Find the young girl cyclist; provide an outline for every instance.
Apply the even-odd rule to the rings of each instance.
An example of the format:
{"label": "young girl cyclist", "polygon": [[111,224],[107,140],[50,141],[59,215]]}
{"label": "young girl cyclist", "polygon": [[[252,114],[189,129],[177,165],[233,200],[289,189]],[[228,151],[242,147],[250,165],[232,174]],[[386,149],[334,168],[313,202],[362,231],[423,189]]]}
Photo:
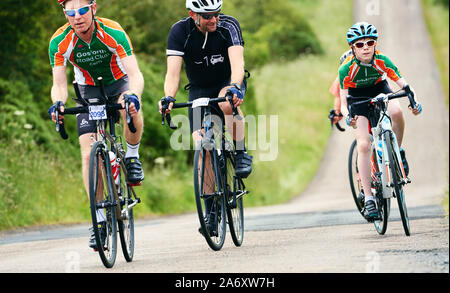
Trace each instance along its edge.
{"label": "young girl cyclist", "polygon": [[[359,196],[365,196],[364,213],[367,220],[371,220],[378,217],[376,206],[371,192],[370,179],[370,150],[371,144],[368,127],[368,105],[355,105],[352,109],[352,113],[355,117],[349,117],[347,99],[347,95],[358,97],[374,97],[381,93],[387,94],[392,92],[386,79],[388,77],[397,84],[400,88],[404,88],[407,84],[406,80],[402,77],[399,70],[388,57],[376,50],[378,36],[378,32],[374,25],[364,22],[358,22],[351,27],[347,33],[347,41],[353,53],[353,56],[345,60],[339,69],[340,95],[342,105],[341,110],[343,115],[346,119],[347,124],[355,128],[358,156],[358,163],[364,193]],[[405,123],[401,107],[398,100],[390,100],[388,106],[388,110],[393,122],[393,129],[398,141],[405,171],[408,175],[408,169],[404,151],[401,147]],[[421,104],[417,103],[416,108],[409,108],[415,116],[422,112],[422,108]]]}

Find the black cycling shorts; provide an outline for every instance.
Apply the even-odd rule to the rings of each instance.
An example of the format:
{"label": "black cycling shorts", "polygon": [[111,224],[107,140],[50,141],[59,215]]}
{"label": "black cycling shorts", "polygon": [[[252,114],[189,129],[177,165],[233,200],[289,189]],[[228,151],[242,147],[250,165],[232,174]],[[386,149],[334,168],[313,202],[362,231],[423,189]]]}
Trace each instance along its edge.
{"label": "black cycling shorts", "polygon": [[[121,94],[129,89],[129,83],[128,76],[125,76],[110,85],[105,87],[105,91],[106,95],[112,99],[113,101],[117,101]],[[77,114],[77,127],[79,136],[89,133],[96,133],[96,124],[95,120],[89,120],[89,114],[87,113]],[[80,95],[85,99],[89,98],[93,98],[101,96],[100,88],[98,87],[86,85],[77,85],[80,91]],[[119,121],[120,115],[117,111],[115,118],[114,117],[115,122]],[[77,104],[78,107],[82,105]]]}
{"label": "black cycling shorts", "polygon": [[[365,88],[349,88],[349,95],[354,97],[371,98],[375,97],[381,93],[387,94],[393,92],[389,86],[388,82],[385,80],[373,86]],[[369,119],[369,103],[356,105],[351,105],[357,101],[353,101],[348,103],[348,107],[351,111],[352,115],[364,116]]]}
{"label": "black cycling shorts", "polygon": [[[193,85],[189,85],[189,102],[199,98],[217,98],[221,90],[225,87],[229,85],[229,80],[228,82],[211,87],[200,87]],[[204,112],[204,107],[194,109],[190,108],[188,109],[191,133],[198,130],[202,128]],[[211,105],[211,115],[217,115],[221,120],[224,124],[224,115],[222,111],[218,105]],[[245,77],[241,86],[241,90],[244,97],[247,89],[247,82]]]}

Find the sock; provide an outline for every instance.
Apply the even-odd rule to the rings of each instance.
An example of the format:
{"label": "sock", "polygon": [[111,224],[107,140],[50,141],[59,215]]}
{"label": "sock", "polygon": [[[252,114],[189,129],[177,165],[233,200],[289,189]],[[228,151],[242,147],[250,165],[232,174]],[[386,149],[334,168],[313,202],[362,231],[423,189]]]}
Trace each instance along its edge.
{"label": "sock", "polygon": [[374,197],[372,196],[366,196],[365,199],[366,203],[367,202],[371,200],[374,201]]}
{"label": "sock", "polygon": [[139,159],[139,147],[140,143],[139,143],[135,145],[129,144],[127,141],[127,151],[125,157],[126,158],[135,157]]}
{"label": "sock", "polygon": [[100,209],[96,210],[96,213],[97,223],[103,222],[107,221],[106,220],[104,209]]}

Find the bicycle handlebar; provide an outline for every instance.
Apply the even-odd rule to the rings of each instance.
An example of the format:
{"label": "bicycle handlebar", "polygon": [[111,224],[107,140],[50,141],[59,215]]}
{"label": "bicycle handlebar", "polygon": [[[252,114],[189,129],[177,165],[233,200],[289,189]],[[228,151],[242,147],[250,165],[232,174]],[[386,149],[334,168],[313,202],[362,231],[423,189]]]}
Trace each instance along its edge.
{"label": "bicycle handlebar", "polygon": [[[56,131],[60,133],[61,137],[65,140],[68,139],[68,135],[65,129],[63,120],[61,124],[59,124],[59,116],[67,114],[70,115],[74,115],[84,113],[89,113],[89,106],[92,106],[86,100],[82,98],[78,87],[76,82],[74,80],[73,85],[77,98],[73,100],[81,103],[84,106],[78,107],[68,108],[64,109],[64,112],[60,112],[60,107],[62,102],[58,102],[55,108],[56,124]],[[126,118],[128,126],[131,132],[135,134],[136,130],[134,125],[133,120],[129,112],[129,106],[130,102],[128,96],[124,94],[125,108],[120,104],[110,102],[105,92],[102,77],[99,77],[98,80],[100,87],[101,94],[100,99],[100,103],[105,105],[105,109],[108,114],[114,111],[126,109]]]}
{"label": "bicycle handlebar", "polygon": [[343,132],[346,130],[340,126],[339,122],[336,122],[336,124],[333,123],[333,121],[336,116],[341,117],[343,117],[343,115],[342,113],[336,114],[336,111],[333,109],[331,109],[329,114],[328,117],[330,121],[331,125],[331,128],[333,128],[333,125],[336,125],[336,127],[339,131]]}
{"label": "bicycle handlebar", "polygon": [[[226,101],[230,101],[229,102],[232,108],[233,116],[237,117],[240,121],[242,118],[239,114],[237,109],[234,105],[232,98],[233,97],[231,93],[227,93],[224,97],[213,98],[208,100],[208,105],[221,103]],[[164,99],[166,98],[162,98],[161,101],[162,109],[161,113],[162,119],[162,125],[165,125],[165,119],[170,128],[174,130],[178,128],[177,126],[173,125],[170,114],[165,115],[166,110],[168,110],[170,103]],[[172,109],[181,108],[186,108],[192,107],[194,101],[187,101],[189,102],[175,104],[174,102]]]}
{"label": "bicycle handlebar", "polygon": [[[382,93],[378,95],[375,97],[354,97],[350,95],[347,96],[347,101],[352,100],[356,100],[356,102],[352,103],[352,105],[356,105],[368,103],[372,104],[376,104],[383,103],[389,100],[395,99],[403,97],[408,97],[408,98],[410,102],[410,107],[415,108],[416,104],[415,100],[414,99],[414,93],[411,89],[409,85],[406,85],[403,89],[395,93],[391,93],[387,94]],[[354,117],[353,113],[350,113],[350,117]]]}

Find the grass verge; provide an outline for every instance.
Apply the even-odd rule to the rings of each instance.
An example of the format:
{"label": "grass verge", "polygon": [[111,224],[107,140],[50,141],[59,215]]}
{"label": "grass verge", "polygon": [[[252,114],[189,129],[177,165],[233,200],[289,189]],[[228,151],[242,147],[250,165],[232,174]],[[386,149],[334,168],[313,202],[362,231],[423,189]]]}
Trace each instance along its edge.
{"label": "grass verge", "polygon": [[[255,88],[258,105],[258,113],[267,117],[274,114],[278,119],[278,155],[275,161],[264,161],[260,159],[267,151],[258,150],[254,151],[254,172],[248,180],[248,185],[252,191],[247,201],[251,205],[266,205],[284,202],[301,193],[307,186],[312,179],[318,168],[328,142],[330,131],[330,126],[326,116],[333,103],[333,99],[328,90],[336,76],[339,63],[339,57],[348,48],[345,39],[345,32],[353,22],[351,2],[333,1],[291,0],[298,8],[306,14],[315,16],[308,18],[311,26],[320,40],[324,53],[319,56],[310,55],[301,57],[293,62],[272,64],[264,67],[253,74],[254,78],[251,85]],[[330,15],[333,20],[333,26],[329,25]]]}
{"label": "grass verge", "polygon": [[[303,191],[316,172],[327,144],[330,133],[330,128],[326,116],[333,103],[333,99],[328,90],[337,73],[340,55],[347,49],[344,37],[346,29],[353,23],[351,2],[320,0],[290,0],[307,16],[313,29],[321,41],[324,52],[321,56],[311,55],[303,56],[292,62],[271,64],[253,73],[248,85],[256,92],[258,113],[267,117],[266,125],[269,125],[270,115],[276,115],[278,122],[278,128],[261,138],[268,142],[271,135],[276,135],[277,153],[275,160],[263,160],[268,151],[259,146],[251,153],[255,156],[254,173],[245,181],[252,193],[246,200],[246,206],[265,205],[285,202]],[[0,225],[0,230],[23,226],[86,222],[90,219],[88,198],[84,189],[81,174],[81,165],[79,157],[51,157],[38,147],[29,148],[9,142],[0,142],[0,214],[4,216]],[[151,170],[146,170],[143,185],[136,190],[143,202],[135,210],[137,218],[152,215],[173,214],[195,211],[195,206],[192,177],[192,166],[175,166],[169,162],[162,162]],[[333,20],[333,26],[328,25],[331,15]],[[16,156],[11,156],[6,154],[21,154]]]}
{"label": "grass verge", "polygon": [[[424,14],[427,27],[431,40],[434,52],[434,55],[439,68],[441,81],[448,109],[449,104],[449,9],[435,0],[422,0]],[[447,214],[447,218],[449,215],[449,192],[446,191],[442,204]]]}
{"label": "grass verge", "polygon": [[428,31],[433,45],[434,55],[438,65],[442,84],[448,108],[449,103],[449,9],[438,3],[434,0],[422,0],[424,14]]}

